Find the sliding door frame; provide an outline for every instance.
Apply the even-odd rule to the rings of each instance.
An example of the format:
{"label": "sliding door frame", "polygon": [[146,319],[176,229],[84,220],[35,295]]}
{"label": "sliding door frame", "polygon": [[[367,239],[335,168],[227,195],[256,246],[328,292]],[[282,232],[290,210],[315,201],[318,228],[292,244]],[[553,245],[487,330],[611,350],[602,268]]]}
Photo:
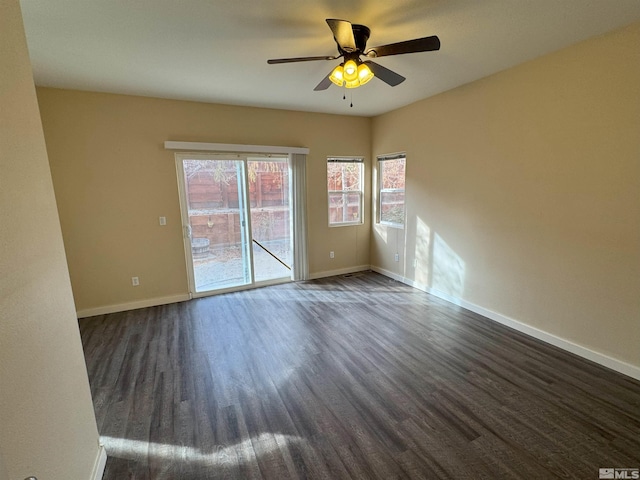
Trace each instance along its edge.
{"label": "sliding door frame", "polygon": [[[236,152],[230,153],[216,151],[202,152],[195,153],[183,152],[175,152],[175,162],[178,184],[183,241],[189,292],[190,299],[278,284],[287,283],[294,280],[295,268],[292,264],[290,276],[256,282],[255,273],[254,255],[248,170],[248,161],[258,161],[262,156],[266,162],[274,155],[286,163],[289,172],[288,179],[289,225],[290,237],[289,242],[293,257],[295,258],[295,248],[294,235],[296,235],[293,208],[293,197],[292,162],[291,155],[282,153],[271,155],[267,153],[240,153]],[[191,237],[192,237],[188,207],[188,196],[183,164],[183,160],[210,160],[215,161],[224,160],[243,161],[243,176],[238,175],[237,181],[243,183],[242,190],[243,194],[240,200],[239,210],[242,216],[240,220],[246,222],[246,226],[243,226],[241,235],[247,234],[246,245],[250,282],[246,284],[198,292],[196,291],[195,268],[193,257]]]}

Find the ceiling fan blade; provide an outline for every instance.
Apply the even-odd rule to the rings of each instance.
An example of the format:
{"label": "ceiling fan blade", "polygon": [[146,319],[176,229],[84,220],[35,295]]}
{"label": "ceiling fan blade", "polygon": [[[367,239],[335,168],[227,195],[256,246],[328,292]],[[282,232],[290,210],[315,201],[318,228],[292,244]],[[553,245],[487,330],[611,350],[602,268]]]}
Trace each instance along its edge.
{"label": "ceiling fan blade", "polygon": [[396,86],[404,81],[405,77],[402,76],[383,66],[368,60],[362,63],[368,65],[368,66],[375,76],[392,87]]}
{"label": "ceiling fan blade", "polygon": [[328,89],[330,87],[332,83],[330,79],[331,71],[314,89],[314,91],[320,91]]}
{"label": "ceiling fan blade", "polygon": [[356,51],[356,44],[354,36],[352,24],[348,21],[336,19],[326,19],[327,23],[333,32],[334,38],[339,47],[339,49],[345,52],[352,52]]}
{"label": "ceiling fan blade", "polygon": [[396,55],[429,51],[440,50],[440,39],[436,36],[430,36],[386,45],[374,47],[367,50],[364,54],[368,57],[373,58],[392,55]]}
{"label": "ceiling fan blade", "polygon": [[288,63],[301,62],[323,60],[334,60],[341,57],[335,56],[315,56],[313,57],[301,57],[291,58],[271,59],[267,60],[267,64],[277,64]]}

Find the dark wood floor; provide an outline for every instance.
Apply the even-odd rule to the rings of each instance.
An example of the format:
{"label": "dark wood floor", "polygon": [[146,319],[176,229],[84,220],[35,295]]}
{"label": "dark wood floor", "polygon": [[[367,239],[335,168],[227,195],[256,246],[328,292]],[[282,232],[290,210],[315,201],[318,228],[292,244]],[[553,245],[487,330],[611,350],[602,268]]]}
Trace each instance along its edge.
{"label": "dark wood floor", "polygon": [[327,479],[360,478],[544,479],[563,478],[597,479],[599,467],[640,467],[640,383],[520,334],[470,312],[371,272],[302,283],[282,285],[81,320],[80,326],[100,433],[109,455],[104,479],[113,479],[322,478]]}

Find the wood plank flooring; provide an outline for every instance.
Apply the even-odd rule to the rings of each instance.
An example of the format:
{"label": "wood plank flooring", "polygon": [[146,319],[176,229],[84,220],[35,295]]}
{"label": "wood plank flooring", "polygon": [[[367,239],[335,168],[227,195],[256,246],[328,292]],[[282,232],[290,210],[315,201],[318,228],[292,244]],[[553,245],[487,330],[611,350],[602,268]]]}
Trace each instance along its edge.
{"label": "wood plank flooring", "polygon": [[104,479],[274,479],[303,478],[334,479],[543,479],[566,478],[597,479],[599,467],[640,467],[640,383],[375,273],[365,273],[220,295],[177,304],[88,318],[79,321],[99,430],[109,456]]}

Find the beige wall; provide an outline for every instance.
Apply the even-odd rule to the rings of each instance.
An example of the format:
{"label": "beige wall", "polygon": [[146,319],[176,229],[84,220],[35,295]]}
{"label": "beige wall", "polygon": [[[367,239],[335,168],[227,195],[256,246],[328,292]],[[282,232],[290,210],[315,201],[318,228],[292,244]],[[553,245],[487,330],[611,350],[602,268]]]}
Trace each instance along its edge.
{"label": "beige wall", "polygon": [[[370,146],[370,119],[364,118],[219,105],[42,88],[37,90],[76,304],[79,311],[151,299],[164,298],[187,293],[188,289],[181,230],[174,152],[163,150],[165,140],[310,147],[307,174],[308,196],[309,270],[313,274],[369,264],[370,223],[357,227],[328,228],[326,180],[326,156],[364,156],[369,162]],[[140,287],[131,287],[131,276],[140,277]],[[160,227],[157,218],[167,216],[167,227]],[[329,250],[335,250],[335,259],[329,260]]]}
{"label": "beige wall", "polygon": [[0,448],[0,479],[9,479],[7,471],[4,465],[4,461],[2,457],[2,452]]}
{"label": "beige wall", "polygon": [[[640,23],[571,47],[457,89],[373,119],[372,156],[399,151],[407,151],[407,231],[374,227],[371,264],[481,307],[512,318],[595,351],[640,367]],[[401,262],[392,261],[396,249],[401,255]]]}
{"label": "beige wall", "polygon": [[0,450],[0,478],[21,479],[31,475],[54,480],[90,480],[98,452],[98,436],[72,296],[52,184],[18,1],[2,0],[0,4],[0,146]]}

